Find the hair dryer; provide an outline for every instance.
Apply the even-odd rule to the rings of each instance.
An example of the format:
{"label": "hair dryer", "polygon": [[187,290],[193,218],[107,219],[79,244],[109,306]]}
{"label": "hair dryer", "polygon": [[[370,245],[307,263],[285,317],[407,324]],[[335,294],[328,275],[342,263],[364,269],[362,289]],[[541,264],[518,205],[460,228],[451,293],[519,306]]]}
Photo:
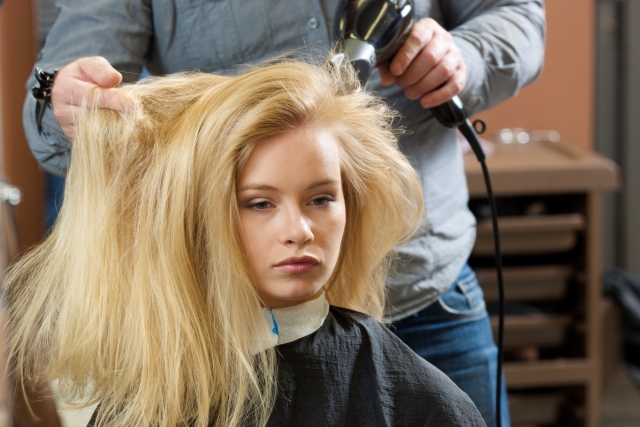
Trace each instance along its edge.
{"label": "hair dryer", "polygon": [[[339,64],[346,60],[353,65],[363,86],[367,83],[375,67],[382,63],[391,59],[400,48],[409,34],[413,23],[413,6],[411,0],[343,0],[338,8],[334,24],[334,38],[338,40],[337,51],[331,62]],[[467,118],[467,113],[460,99],[456,96],[449,101],[431,109],[437,120],[446,127],[458,127],[468,140],[477,157],[484,160],[484,154],[472,125]]]}
{"label": "hair dryer", "polygon": [[[338,8],[334,23],[334,36],[337,41],[336,53],[331,61],[338,66],[345,60],[352,64],[362,85],[367,83],[375,67],[391,59],[401,47],[409,34],[413,23],[413,6],[411,0],[342,0]],[[498,278],[499,303],[498,354],[496,389],[496,412],[497,426],[501,427],[501,395],[504,317],[504,297],[501,254],[500,249],[496,205],[485,160],[485,155],[474,127],[468,118],[463,104],[458,96],[454,96],[451,100],[431,109],[436,119],[445,126],[451,128],[457,127],[468,141],[482,168],[492,213],[496,266]]]}

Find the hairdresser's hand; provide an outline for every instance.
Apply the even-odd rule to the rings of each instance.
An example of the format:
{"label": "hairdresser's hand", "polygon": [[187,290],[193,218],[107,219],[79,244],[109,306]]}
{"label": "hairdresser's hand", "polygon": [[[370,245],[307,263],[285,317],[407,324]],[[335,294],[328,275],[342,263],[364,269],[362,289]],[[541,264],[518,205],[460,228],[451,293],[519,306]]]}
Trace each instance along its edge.
{"label": "hairdresser's hand", "polygon": [[415,23],[408,38],[390,63],[382,64],[379,68],[382,85],[388,86],[394,83],[403,88],[406,96],[411,100],[419,99],[423,108],[430,108],[448,101],[463,90],[467,77],[467,69],[460,51],[456,45],[450,33],[443,28],[434,20],[430,18],[424,18]]}
{"label": "hairdresser's hand", "polygon": [[90,91],[95,89],[100,98],[98,106],[105,109],[123,110],[129,108],[135,101],[128,96],[114,89],[122,80],[122,75],[112,67],[104,57],[85,57],[70,63],[61,69],[56,76],[52,90],[51,102],[54,115],[67,138],[72,141],[75,134],[75,120],[79,114],[84,97]]}

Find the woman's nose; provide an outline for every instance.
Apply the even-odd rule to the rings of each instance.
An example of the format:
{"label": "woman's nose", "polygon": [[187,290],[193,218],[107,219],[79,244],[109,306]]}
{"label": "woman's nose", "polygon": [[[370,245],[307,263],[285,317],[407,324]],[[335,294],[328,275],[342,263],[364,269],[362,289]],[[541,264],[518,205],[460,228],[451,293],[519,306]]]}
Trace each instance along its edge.
{"label": "woman's nose", "polygon": [[300,245],[306,244],[312,241],[314,237],[311,228],[311,222],[310,220],[299,207],[290,207],[284,210],[283,220],[281,224],[281,239],[282,243],[289,245],[293,244]]}

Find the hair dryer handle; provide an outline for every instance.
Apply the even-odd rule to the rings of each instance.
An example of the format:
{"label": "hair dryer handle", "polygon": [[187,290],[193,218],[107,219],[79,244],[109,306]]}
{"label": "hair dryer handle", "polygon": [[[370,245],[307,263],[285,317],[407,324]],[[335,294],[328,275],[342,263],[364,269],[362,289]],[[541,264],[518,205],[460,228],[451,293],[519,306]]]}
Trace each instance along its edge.
{"label": "hair dryer handle", "polygon": [[458,96],[454,96],[450,101],[432,108],[431,109],[436,119],[443,125],[450,128],[458,128],[470,145],[476,156],[479,161],[485,160],[485,155],[474,127],[468,119],[466,110],[462,102]]}
{"label": "hair dryer handle", "polygon": [[450,128],[454,128],[463,124],[467,119],[467,113],[462,102],[458,96],[454,96],[451,100],[447,102],[432,108],[431,109],[436,119],[443,125]]}

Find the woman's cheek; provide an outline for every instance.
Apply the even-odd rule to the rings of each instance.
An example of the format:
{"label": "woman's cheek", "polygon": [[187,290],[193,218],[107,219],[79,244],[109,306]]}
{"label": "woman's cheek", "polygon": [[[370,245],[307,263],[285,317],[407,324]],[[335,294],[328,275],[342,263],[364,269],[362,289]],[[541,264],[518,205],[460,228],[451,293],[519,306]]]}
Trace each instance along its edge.
{"label": "woman's cheek", "polygon": [[332,245],[336,251],[338,250],[342,240],[346,223],[346,216],[344,206],[343,204],[335,213],[331,218],[327,226],[327,239],[331,241]]}
{"label": "woman's cheek", "polygon": [[242,230],[243,242],[249,265],[252,274],[259,276],[266,262],[266,251],[269,247],[265,242],[265,232],[269,228],[263,226],[255,218],[245,217],[242,226]]}

